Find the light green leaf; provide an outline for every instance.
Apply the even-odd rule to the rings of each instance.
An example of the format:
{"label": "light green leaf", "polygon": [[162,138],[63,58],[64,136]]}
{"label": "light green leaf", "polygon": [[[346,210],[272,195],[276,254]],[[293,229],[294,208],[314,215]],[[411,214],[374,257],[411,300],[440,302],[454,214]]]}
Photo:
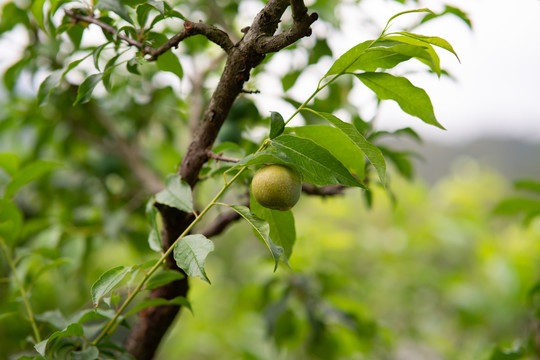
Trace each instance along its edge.
{"label": "light green leaf", "polygon": [[129,15],[127,8],[124,6],[120,0],[98,0],[95,6],[99,9],[112,11],[118,15],[125,20],[132,24],[133,24],[133,22]]}
{"label": "light green leaf", "polygon": [[445,129],[437,120],[434,113],[432,104],[430,99],[426,92],[422,89],[414,86],[409,80],[403,77],[398,77],[385,73],[379,73],[367,72],[369,73],[355,74],[357,78],[363,82],[367,87],[374,91],[378,98],[382,100],[390,99],[396,101],[403,111],[411,115],[418,117],[426,123],[436,126],[442,129]]}
{"label": "light green leaf", "polygon": [[4,198],[10,198],[23,186],[27,184],[32,181],[36,180],[60,165],[60,164],[54,162],[41,160],[38,160],[33,162],[18,170],[13,176],[10,182],[6,186],[4,194]]}
{"label": "light green leaf", "polygon": [[73,360],[95,360],[99,359],[99,349],[94,346],[87,346],[84,350],[76,351],[73,352]]}
{"label": "light green leaf", "polygon": [[178,76],[179,79],[182,79],[183,75],[183,70],[180,62],[177,56],[170,50],[159,56],[156,62],[158,67],[160,70],[170,72]]}
{"label": "light green leaf", "polygon": [[293,247],[296,240],[296,236],[294,216],[292,210],[283,211],[273,210],[262,206],[256,201],[253,198],[250,203],[251,211],[260,218],[268,222],[270,230],[269,235],[275,244],[283,248],[284,257],[283,261],[289,266],[288,261],[292,253]]}
{"label": "light green leaf", "polygon": [[148,281],[146,284],[146,289],[151,290],[155,288],[160,287],[174,281],[183,279],[185,276],[184,274],[178,271],[169,269],[164,269],[159,272],[155,273]]}
{"label": "light green leaf", "polygon": [[34,0],[32,1],[31,10],[32,14],[40,28],[45,31],[44,22],[44,12],[43,14],[45,0]]}
{"label": "light green leaf", "polygon": [[154,298],[146,300],[140,303],[128,312],[126,313],[124,317],[127,317],[136,313],[146,308],[157,306],[184,306],[188,308],[192,313],[192,307],[188,300],[185,297],[179,296],[170,300],[162,298]]}
{"label": "light green leaf", "polygon": [[338,129],[329,125],[310,125],[291,128],[292,131],[301,137],[310,139],[319,145],[325,148],[341,162],[349,171],[360,179],[364,179],[365,156],[362,150],[353,143]]}
{"label": "light green leaf", "polygon": [[62,71],[59,70],[52,73],[48,76],[45,79],[41,84],[38,91],[37,100],[38,105],[41,105],[43,102],[50,94],[56,87],[58,87],[63,77]]}
{"label": "light green leaf", "polygon": [[254,231],[257,238],[267,246],[271,253],[275,263],[274,272],[277,268],[278,264],[280,258],[284,251],[283,247],[276,245],[272,240],[270,236],[270,227],[267,221],[258,217],[248,208],[244,206],[236,205],[229,206],[243,217],[252,227]]}
{"label": "light green leaf", "polygon": [[185,212],[193,212],[193,207],[192,194],[190,186],[182,180],[180,176],[176,174],[172,174],[167,177],[166,182],[166,188],[160,192],[155,197],[157,202],[172,207],[176,208]]}
{"label": "light green leaf", "polygon": [[519,180],[514,183],[514,187],[517,189],[526,190],[528,190],[540,193],[540,182],[533,180],[532,180],[523,179]]}
{"label": "light green leaf", "polygon": [[271,111],[271,124],[269,138],[272,139],[282,134],[284,130],[285,126],[284,120],[280,113]]}
{"label": "light green leaf", "polygon": [[3,168],[6,172],[8,175],[13,176],[16,172],[19,167],[20,163],[20,159],[19,158],[16,154],[10,153],[0,153],[0,168]]}
{"label": "light green leaf", "polygon": [[444,49],[450,52],[455,55],[458,60],[460,59],[449,42],[442,38],[434,36],[427,36],[405,32],[399,32],[396,34],[398,34],[415,39],[434,45]]}
{"label": "light green leaf", "polygon": [[23,216],[20,210],[10,201],[6,199],[0,199],[0,238],[3,238],[8,246],[8,247],[12,247],[15,243],[21,231],[23,220]]}
{"label": "light green leaf", "polygon": [[385,28],[386,29],[387,29],[391,22],[393,20],[396,18],[406,14],[423,12],[432,13],[433,13],[430,9],[426,8],[422,8],[420,9],[416,9],[400,12],[394,15],[389,19]]}
{"label": "light green leaf", "polygon": [[351,175],[349,171],[327,150],[311,140],[291,135],[282,135],[271,141],[272,146],[277,152],[275,155],[291,164],[295,165],[302,173],[306,181],[319,186],[334,184],[342,184],[348,186],[354,186],[363,187],[362,183],[357,179]]}
{"label": "light green leaf", "polygon": [[76,99],[73,105],[81,104],[88,102],[91,98],[92,93],[95,88],[102,78],[102,73],[94,74],[87,77],[79,87],[78,90]]}
{"label": "light green leaf", "polygon": [[427,65],[440,77],[441,73],[440,63],[440,59],[438,55],[431,45],[427,42],[410,37],[404,36],[388,36],[387,39],[393,40],[408,44],[412,47],[423,51],[418,52],[418,54],[414,56],[417,59]]}
{"label": "light green leaf", "polygon": [[123,266],[119,266],[105,272],[101,276],[92,286],[91,291],[92,299],[94,307],[97,307],[102,297],[106,295],[130,272],[132,268]]}
{"label": "light green leaf", "polygon": [[374,46],[377,41],[375,40],[370,40],[359,44],[350,49],[337,59],[325,75],[325,77],[332,75],[341,73],[345,71],[354,63],[365,53],[367,49]]}
{"label": "light green leaf", "polygon": [[195,234],[186,236],[180,240],[174,249],[174,258],[178,266],[185,271],[188,276],[195,277],[199,277],[210,284],[210,281],[205,272],[204,263],[208,254],[215,249],[212,241],[200,234]]}
{"label": "light green leaf", "polygon": [[354,125],[344,122],[332,114],[310,110],[325,119],[332,124],[338,129],[362,151],[377,171],[379,178],[384,186],[386,186],[386,164],[381,150],[374,145],[367,141]]}
{"label": "light green leaf", "polygon": [[161,252],[162,248],[162,242],[158,225],[157,218],[158,214],[158,210],[154,206],[154,199],[147,202],[146,209],[146,215],[147,219],[151,226],[151,230],[149,234],[148,240],[149,246],[153,251]]}
{"label": "light green leaf", "polygon": [[78,323],[74,323],[67,326],[65,330],[55,332],[48,338],[35,345],[35,349],[41,356],[46,356],[46,351],[47,347],[51,342],[55,340],[73,336],[83,336],[84,334],[82,326]]}

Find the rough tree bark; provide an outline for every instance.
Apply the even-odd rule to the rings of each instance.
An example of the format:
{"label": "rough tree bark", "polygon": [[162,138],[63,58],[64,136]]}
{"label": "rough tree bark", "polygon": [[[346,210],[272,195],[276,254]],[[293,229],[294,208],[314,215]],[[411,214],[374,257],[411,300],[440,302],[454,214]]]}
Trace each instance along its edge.
{"label": "rough tree bark", "polygon": [[[235,100],[242,91],[243,85],[249,78],[251,70],[261,63],[267,53],[278,51],[303,37],[311,34],[310,26],[317,18],[316,12],[309,15],[302,0],[269,0],[264,8],[258,13],[250,27],[244,29],[244,37],[234,45],[226,33],[206,24],[186,22],[183,31],[172,38],[165,46],[158,49],[149,49],[139,44],[134,44],[154,59],[169,48],[178,45],[185,37],[201,34],[222,47],[227,54],[227,61],[220,80],[202,117],[194,132],[192,141],[181,163],[179,174],[192,188],[196,185],[201,168],[209,158],[208,152],[211,148]],[[127,349],[137,360],[152,360],[161,340],[181,308],[177,306],[160,306],[146,309],[140,312],[138,320],[128,338],[126,344]],[[163,220],[163,247],[167,249],[193,220],[193,215],[156,203]],[[179,296],[186,296],[189,288],[187,277],[183,279],[153,290],[149,297],[161,297],[169,299]],[[292,10],[294,23],[288,30],[276,35],[277,28],[283,14],[290,5]],[[223,228],[223,224],[238,219],[234,215],[217,219],[215,228],[208,229],[208,235]],[[167,261],[167,266],[180,271],[171,256]]]}

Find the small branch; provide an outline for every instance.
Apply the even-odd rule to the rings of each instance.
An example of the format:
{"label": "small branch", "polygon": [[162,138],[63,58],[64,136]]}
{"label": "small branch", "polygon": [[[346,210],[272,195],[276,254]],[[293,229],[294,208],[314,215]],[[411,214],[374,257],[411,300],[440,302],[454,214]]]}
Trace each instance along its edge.
{"label": "small branch", "polygon": [[105,31],[124,41],[130,45],[138,48],[145,55],[151,55],[148,61],[155,61],[161,55],[172,48],[176,48],[180,42],[189,37],[196,35],[203,35],[209,40],[217,44],[228,54],[234,45],[227,33],[214,26],[200,22],[196,23],[189,21],[185,21],[183,30],[175,35],[165,43],[157,48],[151,47],[122,34],[114,27],[91,16],[79,14],[69,9],[65,9],[65,13],[75,20],[94,24],[100,27]]}
{"label": "small branch", "polygon": [[237,220],[241,217],[239,213],[232,210],[227,212],[222,213],[215,221],[210,224],[204,229],[201,232],[201,234],[208,238],[221,234],[231,223]]}
{"label": "small branch", "polygon": [[343,195],[344,191],[346,187],[342,185],[329,185],[321,187],[317,187],[313,185],[309,184],[302,184],[302,191],[308,195],[327,196]]}
{"label": "small branch", "polygon": [[238,163],[240,160],[238,159],[224,156],[220,153],[221,154],[217,154],[213,152],[210,150],[208,150],[207,153],[208,157],[218,161],[230,162],[234,163]]}
{"label": "small branch", "polygon": [[250,94],[259,94],[261,93],[260,90],[251,90],[243,89],[242,88],[241,93]]}
{"label": "small branch", "polygon": [[111,34],[116,36],[120,39],[126,42],[130,45],[136,47],[145,53],[150,53],[153,49],[153,48],[146,46],[142,43],[122,34],[118,33],[117,29],[112,26],[97,19],[91,16],[79,14],[69,9],[64,9],[65,13],[77,21],[80,21],[94,24],[100,27],[105,31]]}
{"label": "small branch", "polygon": [[180,42],[189,37],[196,35],[203,35],[209,40],[217,44],[228,54],[234,45],[227,33],[221,30],[216,27],[202,22],[194,23],[190,21],[186,21],[184,24],[184,30],[178,33],[157,49],[152,48],[148,53],[152,55],[149,59],[151,61],[155,60],[162,54],[172,48],[176,48]]}

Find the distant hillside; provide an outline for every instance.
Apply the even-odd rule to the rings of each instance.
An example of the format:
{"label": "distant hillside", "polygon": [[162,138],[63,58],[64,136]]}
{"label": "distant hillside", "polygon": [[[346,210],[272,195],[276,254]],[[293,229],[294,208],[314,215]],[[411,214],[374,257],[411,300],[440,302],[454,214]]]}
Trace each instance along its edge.
{"label": "distant hillside", "polygon": [[397,146],[418,151],[425,159],[416,161],[416,170],[417,176],[424,179],[428,182],[432,183],[451,173],[453,164],[460,158],[471,158],[476,160],[480,163],[499,172],[510,179],[527,178],[525,177],[540,179],[540,143],[528,143],[517,140],[507,139],[480,139],[469,143],[452,145],[428,143],[418,145],[400,142]]}

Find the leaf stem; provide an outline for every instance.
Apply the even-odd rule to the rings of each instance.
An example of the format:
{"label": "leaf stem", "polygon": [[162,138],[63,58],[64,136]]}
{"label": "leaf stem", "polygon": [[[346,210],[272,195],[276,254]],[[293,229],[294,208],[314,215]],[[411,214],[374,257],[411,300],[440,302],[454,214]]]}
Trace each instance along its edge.
{"label": "leaf stem", "polygon": [[[133,291],[118,310],[115,315],[105,326],[99,335],[91,344],[95,346],[108,334],[110,330],[114,329],[118,319],[122,313],[133,300],[138,293],[139,293],[146,282],[155,272],[170,254],[181,239],[186,236],[199,221],[214,205],[218,204],[218,200],[243,172],[248,167],[243,165],[239,170],[229,181],[225,181],[224,185],[207,206],[202,210],[182,233],[164,253],[152,268],[147,272],[145,274]],[[257,152],[261,151],[262,147]]]}
{"label": "leaf stem", "polygon": [[37,325],[33,311],[26,292],[23,285],[19,280],[16,273],[16,269],[13,260],[12,261],[10,250],[5,242],[3,237],[0,237],[0,244],[5,255],[13,277],[15,284],[19,290],[30,322],[34,333],[35,338],[37,343],[41,342],[41,337]]}

